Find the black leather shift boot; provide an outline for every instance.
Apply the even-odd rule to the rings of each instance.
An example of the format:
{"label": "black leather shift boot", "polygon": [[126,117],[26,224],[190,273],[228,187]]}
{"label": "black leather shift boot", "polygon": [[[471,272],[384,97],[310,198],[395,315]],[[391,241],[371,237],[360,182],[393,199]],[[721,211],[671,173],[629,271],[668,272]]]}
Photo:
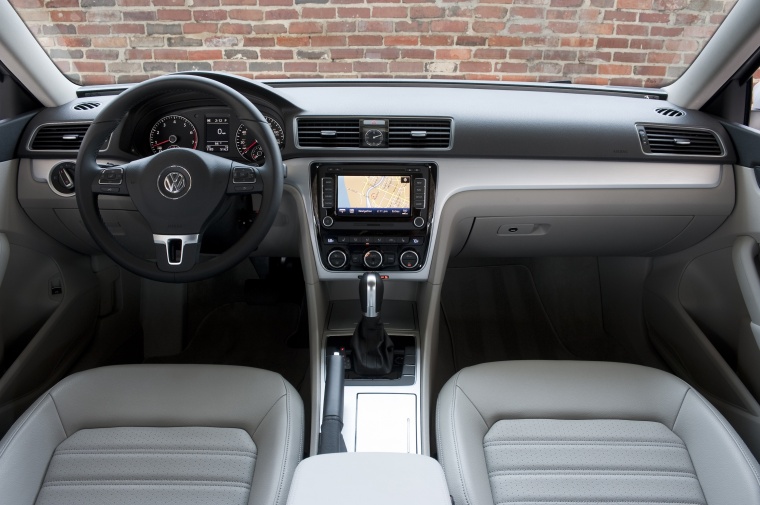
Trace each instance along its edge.
{"label": "black leather shift boot", "polygon": [[394,345],[385,330],[379,316],[369,317],[364,316],[360,321],[351,339],[351,344],[354,370],[357,374],[365,376],[380,376],[389,374],[392,370]]}

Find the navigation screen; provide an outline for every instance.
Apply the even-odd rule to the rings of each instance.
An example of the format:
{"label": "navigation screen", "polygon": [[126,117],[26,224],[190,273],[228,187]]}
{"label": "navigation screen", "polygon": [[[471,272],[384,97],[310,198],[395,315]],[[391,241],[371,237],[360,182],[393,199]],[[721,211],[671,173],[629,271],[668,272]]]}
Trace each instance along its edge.
{"label": "navigation screen", "polygon": [[341,216],[375,216],[402,217],[410,215],[410,184],[411,178],[407,176],[337,176],[337,214]]}

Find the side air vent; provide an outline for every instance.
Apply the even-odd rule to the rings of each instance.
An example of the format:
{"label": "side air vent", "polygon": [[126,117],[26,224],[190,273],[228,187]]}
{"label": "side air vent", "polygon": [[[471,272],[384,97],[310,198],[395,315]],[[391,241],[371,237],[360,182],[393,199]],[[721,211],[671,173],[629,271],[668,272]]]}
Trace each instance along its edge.
{"label": "side air vent", "polygon": [[661,115],[668,117],[680,117],[685,115],[686,114],[682,111],[678,110],[669,108],[659,108],[655,110],[655,112]]}
{"label": "side air vent", "polygon": [[388,148],[417,148],[446,149],[451,146],[451,120],[447,119],[426,119],[389,119],[388,134]]}
{"label": "side air vent", "polygon": [[41,126],[37,131],[31,144],[31,150],[50,151],[74,151],[78,150],[89,127],[90,123],[61,123],[59,124],[50,124]]}
{"label": "side air vent", "polygon": [[649,154],[670,155],[701,156],[722,156],[724,152],[721,144],[715,133],[709,130],[692,128],[676,128],[663,126],[645,125],[636,125],[644,152]]}
{"label": "side air vent", "polygon": [[100,106],[100,102],[85,102],[77,104],[73,108],[74,110],[81,111],[91,110],[96,108]]}
{"label": "side air vent", "polygon": [[329,148],[344,147],[361,147],[360,123],[360,119],[340,118],[298,118],[297,128],[298,130],[298,139],[300,147],[325,147]]}

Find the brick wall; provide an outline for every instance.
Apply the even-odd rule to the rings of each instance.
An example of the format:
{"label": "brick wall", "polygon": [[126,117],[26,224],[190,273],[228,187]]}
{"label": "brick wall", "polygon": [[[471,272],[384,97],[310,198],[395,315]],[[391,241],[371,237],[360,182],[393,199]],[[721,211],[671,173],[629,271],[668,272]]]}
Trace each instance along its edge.
{"label": "brick wall", "polygon": [[74,0],[10,0],[62,70],[84,84],[133,82],[169,72],[192,70],[224,71],[255,78],[366,77],[455,78],[534,81],[541,80],[571,80],[575,83],[660,86],[678,76],[693,59],[732,6],[735,0],[492,0],[457,2],[443,0]]}

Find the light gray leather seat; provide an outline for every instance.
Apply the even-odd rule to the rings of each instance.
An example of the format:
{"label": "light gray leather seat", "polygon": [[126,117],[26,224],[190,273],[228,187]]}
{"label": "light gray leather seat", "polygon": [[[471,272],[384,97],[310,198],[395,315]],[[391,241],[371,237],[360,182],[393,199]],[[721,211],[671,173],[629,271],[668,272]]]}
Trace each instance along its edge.
{"label": "light gray leather seat", "polygon": [[75,374],[58,383],[30,407],[0,442],[0,504],[15,505],[95,505],[170,505],[231,504],[284,505],[292,477],[303,452],[303,405],[296,391],[277,373],[242,367],[202,365],[136,365],[101,368]]}
{"label": "light gray leather seat", "polygon": [[618,363],[547,361],[493,362],[464,369],[447,382],[440,394],[437,407],[437,437],[439,456],[455,505],[606,503],[715,505],[724,504],[760,505],[760,468],[751,453],[730,425],[703,397],[678,378],[658,370]]}

